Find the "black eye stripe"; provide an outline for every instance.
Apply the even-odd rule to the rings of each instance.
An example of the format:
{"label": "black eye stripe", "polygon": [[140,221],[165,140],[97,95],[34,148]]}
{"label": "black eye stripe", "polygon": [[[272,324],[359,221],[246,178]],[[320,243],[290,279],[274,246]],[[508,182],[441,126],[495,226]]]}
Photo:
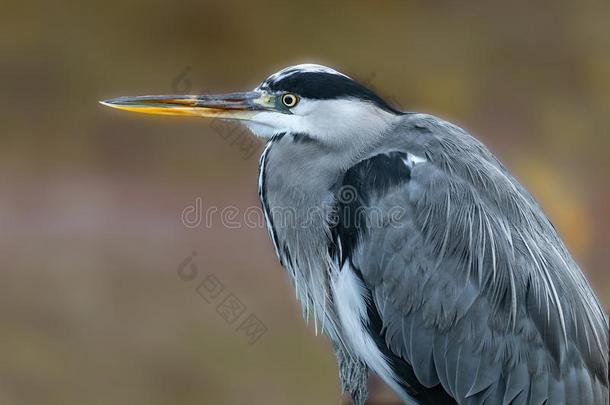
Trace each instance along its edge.
{"label": "black eye stripe", "polygon": [[371,102],[383,109],[395,113],[400,113],[391,107],[382,99],[372,91],[356,82],[348,77],[337,74],[321,72],[308,72],[300,71],[283,76],[278,80],[271,79],[262,84],[261,88],[269,89],[270,91],[292,93],[305,98],[316,99],[329,99],[346,98],[351,97]]}

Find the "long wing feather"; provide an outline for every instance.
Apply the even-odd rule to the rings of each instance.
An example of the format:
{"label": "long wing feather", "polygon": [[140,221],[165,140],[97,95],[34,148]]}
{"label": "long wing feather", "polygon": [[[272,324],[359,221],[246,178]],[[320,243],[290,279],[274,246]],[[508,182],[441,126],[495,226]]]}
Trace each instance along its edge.
{"label": "long wing feather", "polygon": [[[344,221],[357,208],[385,219],[380,223],[353,220],[352,224],[360,224],[357,237],[341,249],[343,255],[361,275],[383,324],[382,333],[389,351],[412,367],[419,385],[430,388],[438,383],[459,404],[573,404],[608,404],[608,319],[586,280],[541,209],[529,194],[480,143],[459,128],[429,116],[416,115],[406,118],[390,148],[350,168],[342,182],[356,189],[358,200],[347,207],[340,204],[340,214]],[[425,153],[426,159],[409,157]],[[392,215],[398,208],[402,209],[402,215]]]}

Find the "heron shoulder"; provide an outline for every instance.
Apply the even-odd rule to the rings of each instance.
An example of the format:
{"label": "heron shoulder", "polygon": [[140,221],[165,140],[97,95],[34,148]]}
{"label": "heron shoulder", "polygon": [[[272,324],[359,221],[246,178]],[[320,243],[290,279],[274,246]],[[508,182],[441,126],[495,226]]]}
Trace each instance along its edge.
{"label": "heron shoulder", "polygon": [[[559,383],[569,399],[575,392],[568,384],[588,382],[590,390],[607,390],[608,354],[608,322],[594,293],[538,204],[483,145],[461,129],[431,116],[406,117],[375,153],[357,163],[346,172],[341,185],[352,187],[357,198],[347,204],[340,201],[340,221],[335,230],[343,261],[349,261],[360,272],[384,323],[385,338],[395,354],[402,355],[420,374],[429,369],[430,356],[437,371],[422,378],[432,384],[438,379],[455,395],[479,394],[500,381],[500,375],[514,375],[514,390],[539,390],[533,384],[541,384],[550,389]],[[475,376],[477,364],[463,364],[465,352],[487,370],[488,377],[474,377],[468,381],[468,390],[442,375],[448,370],[435,363],[447,355],[447,347],[424,342],[440,338],[460,342],[461,367],[473,367]],[[424,357],[409,352],[407,344],[417,338],[404,325],[430,336],[417,340]],[[404,164],[410,154],[425,157],[424,163],[414,167]],[[394,217],[389,213],[396,207],[402,208],[402,214]],[[353,216],[363,210],[374,216]],[[530,364],[523,365],[521,358],[530,358]],[[494,384],[486,379],[499,378]],[[573,372],[575,377],[563,376]],[[370,221],[381,217],[381,222]],[[549,376],[539,370],[548,370]]]}

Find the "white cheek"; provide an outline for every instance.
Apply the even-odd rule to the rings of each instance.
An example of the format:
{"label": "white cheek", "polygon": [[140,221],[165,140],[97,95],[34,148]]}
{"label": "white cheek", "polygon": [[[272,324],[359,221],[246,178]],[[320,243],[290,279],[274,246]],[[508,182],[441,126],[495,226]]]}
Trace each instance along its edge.
{"label": "white cheek", "polygon": [[252,121],[246,121],[242,123],[256,136],[263,139],[270,138],[275,134],[275,128],[265,125]]}
{"label": "white cheek", "polygon": [[278,133],[285,132],[298,132],[302,127],[302,120],[300,116],[273,112],[262,112],[255,115],[248,121],[243,123],[257,136],[263,138],[269,138]]}
{"label": "white cheek", "polygon": [[319,139],[332,143],[340,143],[348,139],[354,143],[365,141],[371,137],[379,134],[389,126],[397,117],[378,108],[371,103],[348,99],[340,99],[338,100],[307,100],[293,109],[293,112],[301,117],[301,131]]}
{"label": "white cheek", "polygon": [[291,109],[292,114],[287,114],[267,111],[256,114],[249,121],[243,123],[257,136],[263,138],[269,138],[276,134],[284,132],[304,133],[321,140],[332,143],[340,143],[349,138],[354,143],[364,142],[372,136],[378,135],[392,123],[397,117],[378,108],[369,103],[352,100],[316,100],[302,99],[298,105]]}

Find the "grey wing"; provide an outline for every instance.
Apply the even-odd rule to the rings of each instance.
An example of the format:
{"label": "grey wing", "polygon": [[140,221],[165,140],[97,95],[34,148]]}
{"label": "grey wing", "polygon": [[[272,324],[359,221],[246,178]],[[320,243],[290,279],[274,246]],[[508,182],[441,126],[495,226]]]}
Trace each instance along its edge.
{"label": "grey wing", "polygon": [[338,226],[335,233],[341,246],[341,262],[348,261],[361,278],[369,294],[368,329],[393,365],[399,383],[421,403],[447,403],[441,398],[450,397],[460,404],[608,404],[608,320],[590,287],[553,228],[533,199],[481,144],[458,128],[428,118],[406,128],[419,143],[412,148],[427,151],[417,156],[407,147],[372,157],[348,170],[341,186],[353,188],[356,200],[340,204]]}

